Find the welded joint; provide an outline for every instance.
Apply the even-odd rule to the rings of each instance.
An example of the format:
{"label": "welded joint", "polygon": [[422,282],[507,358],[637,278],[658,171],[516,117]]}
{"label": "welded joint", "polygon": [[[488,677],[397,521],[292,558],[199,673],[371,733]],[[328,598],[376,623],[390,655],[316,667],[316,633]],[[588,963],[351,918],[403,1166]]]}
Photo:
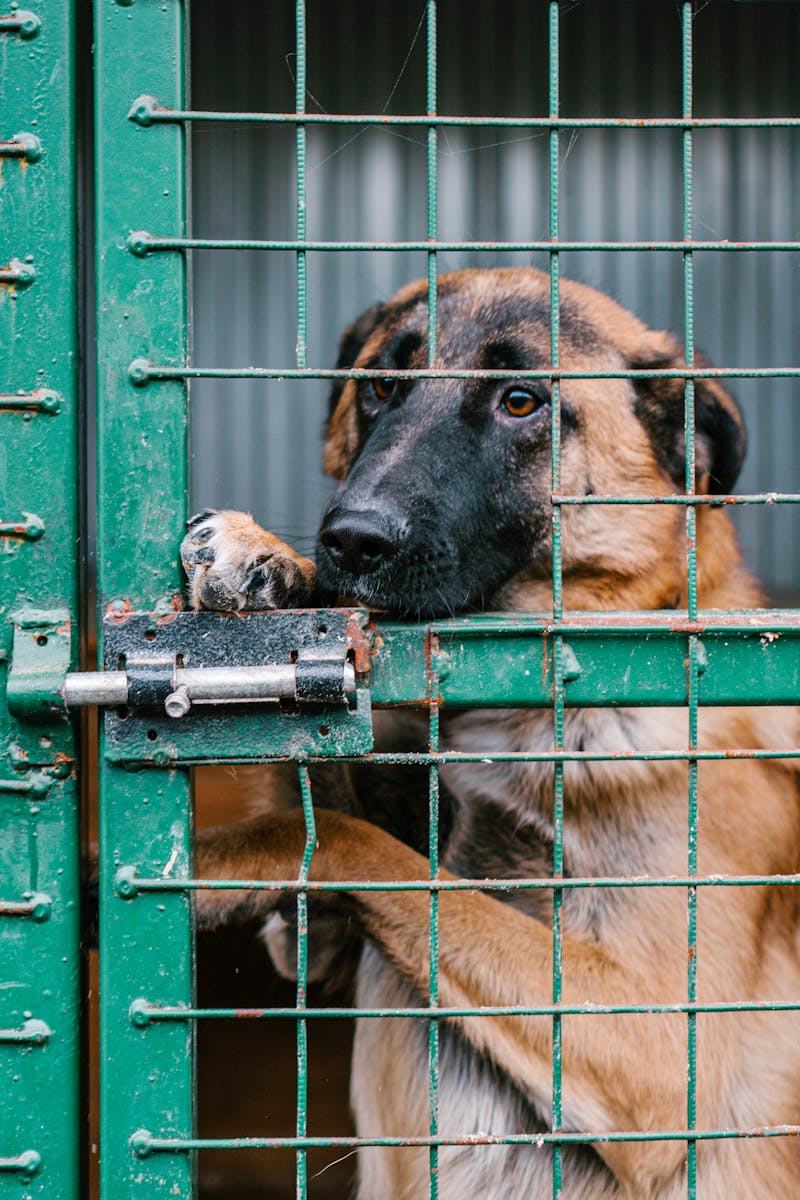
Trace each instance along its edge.
{"label": "welded joint", "polygon": [[14,779],[0,778],[0,794],[5,793],[28,795],[35,800],[42,799],[48,794],[53,784],[53,780],[48,776],[42,773],[37,773],[28,778],[20,778]]}
{"label": "welded joint", "polygon": [[133,865],[124,865],[117,870],[114,877],[114,881],[113,885],[115,893],[120,899],[131,900],[138,896],[140,891],[137,880],[136,869]]}
{"label": "welded joint", "polygon": [[0,393],[0,411],[21,412],[25,414],[40,413],[47,415],[57,415],[61,410],[63,402],[59,394],[49,389],[37,389],[30,393],[21,392],[15,393]]}
{"label": "welded joint", "polygon": [[578,680],[582,674],[582,669],[574,650],[570,645],[562,641],[560,649],[560,657],[561,677],[564,683],[569,683]]}
{"label": "welded joint", "polygon": [[146,231],[140,230],[131,232],[126,242],[127,248],[131,254],[137,257],[143,258],[147,256],[150,250],[153,240],[152,235]]}
{"label": "welded joint", "polygon": [[0,899],[0,916],[27,918],[31,919],[38,923],[48,920],[52,911],[52,900],[50,896],[44,893],[34,892],[25,892],[21,901],[7,901]]}
{"label": "welded joint", "polygon": [[23,520],[0,521],[0,537],[28,540],[37,540],[45,533],[45,525],[41,518],[32,513],[22,512]]}
{"label": "welded joint", "polygon": [[41,19],[34,12],[20,9],[9,15],[0,16],[0,34],[4,33],[17,34],[24,39],[29,39],[34,37],[38,34],[41,27]]}
{"label": "welded joint", "polygon": [[44,1045],[50,1039],[52,1032],[48,1025],[43,1020],[35,1018],[26,1019],[20,1028],[12,1029],[0,1029],[0,1044]]}
{"label": "welded joint", "polygon": [[14,1157],[0,1157],[0,1172],[6,1172],[19,1173],[29,1177],[35,1175],[41,1165],[41,1156],[36,1150],[27,1150]]}
{"label": "welded joint", "polygon": [[5,141],[0,141],[0,158],[15,158],[31,163],[38,161],[42,156],[42,147],[41,142],[37,136],[29,132],[21,132]]}
{"label": "welded joint", "polygon": [[696,634],[693,637],[693,665],[698,676],[704,674],[708,666],[708,654],[704,645]]}
{"label": "welded joint", "polygon": [[150,364],[147,359],[141,357],[133,360],[130,365],[128,371],[129,378],[132,384],[137,387],[144,387],[151,381],[151,373]]}
{"label": "welded joint", "polygon": [[34,282],[36,276],[36,272],[32,262],[13,258],[4,266],[0,267],[0,283],[11,287],[26,288]]}
{"label": "welded joint", "polygon": [[144,1028],[148,1026],[152,1023],[152,1006],[143,998],[137,998],[131,1004],[129,1008],[129,1017],[133,1025],[138,1028]]}
{"label": "welded joint", "polygon": [[158,120],[170,116],[173,110],[161,105],[155,97],[144,93],[135,99],[127,115],[128,119],[146,128],[152,125]]}
{"label": "welded joint", "polygon": [[152,1151],[153,1137],[149,1130],[139,1129],[132,1134],[130,1138],[129,1144],[132,1150],[138,1157],[143,1158],[148,1157]]}

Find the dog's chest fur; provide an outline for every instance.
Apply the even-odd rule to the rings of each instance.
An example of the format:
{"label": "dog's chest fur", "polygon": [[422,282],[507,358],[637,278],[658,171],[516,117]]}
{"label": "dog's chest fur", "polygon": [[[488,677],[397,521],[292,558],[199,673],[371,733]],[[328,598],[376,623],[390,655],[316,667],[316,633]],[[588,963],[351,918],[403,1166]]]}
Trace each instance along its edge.
{"label": "dog's chest fur", "polygon": [[[446,865],[460,875],[476,878],[551,877],[553,870],[553,827],[554,766],[548,760],[451,764],[442,768],[442,780],[453,800],[453,828],[445,854]],[[675,796],[676,803],[682,804],[686,786],[686,768],[678,764],[612,760],[566,762],[563,768],[564,820],[562,829],[564,873],[568,878],[646,872],[657,840],[660,869],[664,863],[664,842],[654,827],[653,807],[646,802],[655,789]],[[565,713],[563,745],[566,750],[602,755],[678,748],[685,739],[685,716],[676,710],[576,710]],[[546,755],[554,749],[553,716],[549,711],[487,712],[466,713],[444,724],[445,748],[458,751]],[[568,890],[564,895],[565,915],[575,928],[591,930],[609,897],[596,891]],[[552,893],[548,890],[520,889],[505,898],[549,924],[552,913]]]}
{"label": "dog's chest fur", "polygon": [[[443,848],[445,866],[464,878],[550,878],[553,872],[553,770],[551,762],[452,763],[441,769],[443,793],[451,807],[449,835]],[[645,868],[654,836],[637,803],[643,763],[572,763],[565,767],[564,875],[605,875]],[[360,1134],[427,1133],[427,1031],[419,1021],[360,1021],[353,1064],[352,1097]],[[454,1028],[440,1026],[440,1129],[443,1134],[544,1132],[550,1115],[537,1112],[515,1087],[469,1045]],[[551,1194],[551,1150],[525,1146],[487,1149],[443,1148],[440,1154],[440,1196],[446,1200],[481,1194],[488,1200],[508,1200]],[[442,749],[500,754],[507,752],[545,753],[553,748],[552,712],[480,712],[452,716],[442,723]],[[673,743],[681,737],[681,719],[672,715],[592,710],[567,713],[564,746],[585,751],[633,750]],[[357,985],[357,1006],[408,1006],[424,1002],[373,947],[366,946]],[[590,1148],[566,1147],[564,1153],[565,1196],[595,1200],[615,1200],[621,1193],[600,1158]],[[601,937],[605,913],[618,906],[607,889],[575,889],[564,892],[564,923]],[[396,1174],[383,1174],[380,1151],[362,1159],[359,1200],[376,1200],[398,1186]],[[553,911],[552,890],[531,888],[496,895],[550,925]],[[427,1155],[421,1152],[414,1161],[398,1200],[410,1200],[426,1193]],[[680,777],[671,763],[664,769],[663,783],[668,775],[681,793]],[[650,789],[654,786],[652,764],[644,766]],[[380,1081],[394,1078],[399,1086],[387,1089]],[[402,1085],[397,1078],[397,1062],[403,1062]],[[615,797],[613,809],[603,801]]]}

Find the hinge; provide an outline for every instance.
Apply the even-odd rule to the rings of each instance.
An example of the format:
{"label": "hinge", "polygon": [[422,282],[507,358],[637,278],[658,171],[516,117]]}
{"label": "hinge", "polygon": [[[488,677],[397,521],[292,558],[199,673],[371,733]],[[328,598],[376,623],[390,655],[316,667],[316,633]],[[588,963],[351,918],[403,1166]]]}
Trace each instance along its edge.
{"label": "hinge", "polygon": [[63,694],[64,682],[70,665],[71,631],[70,617],[66,610],[44,610],[24,609],[12,613],[11,618],[14,628],[11,660],[7,683],[7,703],[10,712],[19,719],[52,722],[55,716],[66,716],[67,708]]}

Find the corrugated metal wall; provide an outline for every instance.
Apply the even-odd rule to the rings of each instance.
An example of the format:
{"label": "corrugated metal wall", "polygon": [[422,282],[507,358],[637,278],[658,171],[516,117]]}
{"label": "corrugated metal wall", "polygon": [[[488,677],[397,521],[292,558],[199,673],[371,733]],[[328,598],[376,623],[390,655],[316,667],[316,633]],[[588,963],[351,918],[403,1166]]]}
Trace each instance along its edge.
{"label": "corrugated metal wall", "polygon": [[[325,385],[250,381],[200,381],[193,386],[194,502],[243,507],[300,547],[309,547],[329,485],[319,470]],[[675,0],[562,4],[562,114],[569,116],[666,116],[680,113],[680,23]],[[423,0],[309,0],[308,110],[394,113],[425,111]],[[308,237],[329,239],[407,239],[425,236],[425,131],[328,127],[308,130]],[[677,131],[604,130],[562,137],[562,237],[574,239],[661,239],[681,237],[681,134]],[[439,107],[442,114],[547,115],[546,0],[439,0]],[[711,2],[699,7],[695,22],[695,111],[698,116],[793,115],[800,101],[799,4]],[[440,237],[454,239],[540,239],[548,235],[547,138],[541,132],[444,130],[440,136]],[[708,130],[695,133],[695,236],[731,240],[800,239],[800,141],[795,130]],[[295,340],[294,255],[213,251],[194,254],[194,356],[200,366],[293,365]],[[290,127],[198,125],[193,132],[194,233],[207,237],[292,238],[295,231],[294,133]],[[798,254],[697,254],[696,259],[696,339],[717,365],[789,366],[798,360]],[[193,0],[193,107],[203,109],[293,111],[294,3],[229,5]],[[426,270],[423,255],[310,254],[309,365],[332,366],[339,332],[360,310]],[[740,491],[800,490],[798,381],[737,382],[752,440]],[[682,329],[682,268],[679,254],[564,254],[563,274],[602,288],[654,326]],[[786,506],[736,512],[748,559],[780,599],[800,586],[800,514]],[[546,266],[543,256],[442,254],[440,269],[512,263]]]}

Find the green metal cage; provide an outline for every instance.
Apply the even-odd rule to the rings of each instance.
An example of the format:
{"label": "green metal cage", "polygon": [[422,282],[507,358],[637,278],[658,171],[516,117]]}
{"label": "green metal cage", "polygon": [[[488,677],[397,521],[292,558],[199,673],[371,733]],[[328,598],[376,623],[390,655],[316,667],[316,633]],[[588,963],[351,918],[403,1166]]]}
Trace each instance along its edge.
{"label": "green metal cage", "polygon": [[[562,1147],[613,1141],[685,1143],[687,1196],[698,1200],[697,1145],[704,1140],[799,1136],[796,1123],[752,1129],[697,1127],[697,1019],[703,1013],[781,1008],[772,1002],[701,1003],[698,998],[698,888],[797,887],[800,875],[702,876],[698,870],[698,766],[724,757],[800,759],[797,745],[771,750],[699,749],[698,714],[703,705],[788,705],[800,695],[800,618],[792,610],[713,614],[698,610],[696,520],[701,504],[796,505],[800,496],[789,492],[711,497],[695,494],[695,382],[701,378],[798,378],[800,367],[716,368],[699,365],[695,353],[695,264],[698,254],[800,250],[800,241],[735,243],[696,237],[692,203],[694,132],[709,127],[798,128],[800,117],[696,117],[693,112],[693,4],[681,0],[681,114],[660,118],[564,117],[560,107],[559,0],[542,0],[548,22],[546,115],[515,117],[437,114],[437,2],[425,0],[426,86],[416,115],[307,112],[307,0],[295,0],[295,110],[286,114],[192,110],[185,70],[188,6],[179,0],[96,0],[94,36],[98,606],[102,619],[140,619],[156,641],[183,588],[176,555],[187,515],[189,386],[194,379],[334,380],[371,374],[310,366],[307,345],[309,255],[417,251],[428,260],[428,367],[409,378],[472,377],[437,367],[437,282],[439,255],[449,251],[547,253],[550,279],[550,366],[514,375],[551,381],[552,613],[472,616],[418,625],[383,623],[369,686],[372,705],[411,705],[428,710],[426,753],[371,755],[371,761],[414,763],[429,772],[429,878],[398,886],[429,895],[430,994],[419,1008],[358,1010],[308,1005],[308,898],[317,891],[388,887],[373,883],[329,884],[309,881],[316,829],[309,766],[331,757],[357,759],[364,748],[345,731],[326,747],[319,729],[301,746],[250,727],[227,753],[212,739],[169,740],[156,727],[124,746],[100,733],[101,1197],[117,1200],[195,1194],[198,1151],[262,1149],[295,1151],[297,1200],[312,1195],[307,1154],[316,1147],[424,1146],[429,1154],[428,1197],[439,1196],[439,1150],[460,1140],[439,1130],[440,1022],[465,1013],[439,1004],[439,898],[444,890],[476,888],[476,880],[444,881],[439,871],[439,767],[455,761],[542,761],[553,764],[553,871],[544,878],[479,880],[481,890],[537,889],[552,896],[552,1000],[548,1005],[482,1007],[477,1016],[542,1015],[552,1020],[552,1112],[549,1132],[465,1133],[474,1147],[525,1144],[550,1147],[554,1198],[563,1196]],[[0,915],[9,948],[0,977],[0,1051],[9,1100],[0,1129],[0,1197],[71,1197],[80,1194],[81,964],[78,929],[79,832],[74,730],[54,698],[66,669],[77,666],[78,396],[75,33],[78,6],[40,3],[0,18],[0,69],[10,86],[0,136],[0,201],[10,216],[0,223],[0,322],[4,347],[0,407],[6,457],[0,528],[6,570],[0,579],[4,673]],[[203,887],[282,890],[297,897],[298,977],[295,1005],[250,1012],[254,1020],[294,1020],[296,1031],[296,1124],[293,1136],[204,1138],[196,1133],[195,1033],[198,1022],[229,1019],[234,1010],[196,1005],[192,895]],[[564,873],[564,775],[566,763],[621,756],[564,749],[564,718],[568,706],[679,705],[689,713],[686,749],[629,753],[630,760],[685,762],[688,780],[686,874],[667,878],[573,878]],[[560,255],[573,250],[676,254],[682,262],[685,360],[680,369],[589,374],[561,369],[559,354]],[[685,381],[686,494],[672,497],[572,496],[561,491],[561,380],[666,377]],[[568,888],[676,888],[686,893],[686,996],[681,1005],[567,1006],[562,1001],[562,899]],[[562,1019],[583,1014],[684,1013],[687,1032],[685,1129],[564,1130],[562,1119]],[[308,1122],[309,1020],[413,1016],[428,1027],[429,1135],[376,1139],[310,1135]],[[560,523],[566,505],[666,503],[684,507],[689,609],[683,613],[575,614],[563,608]],[[409,242],[314,241],[307,237],[306,135],[320,125],[423,130],[427,147],[427,225]],[[560,237],[560,179],[564,137],[578,128],[677,130],[682,138],[682,238],[652,242],[567,241]],[[214,760],[261,761],[269,757],[296,761],[309,842],[298,879],[205,881],[194,876],[190,766]],[[549,144],[549,231],[544,240],[512,243],[439,240],[439,131],[462,128],[541,130]],[[295,236],[265,241],[193,237],[187,213],[188,132],[196,122],[270,124],[294,131]],[[295,256],[297,360],[243,368],[194,366],[190,339],[189,268],[193,250],[247,250]],[[501,756],[440,750],[440,710],[494,705],[552,709],[553,750]]]}

